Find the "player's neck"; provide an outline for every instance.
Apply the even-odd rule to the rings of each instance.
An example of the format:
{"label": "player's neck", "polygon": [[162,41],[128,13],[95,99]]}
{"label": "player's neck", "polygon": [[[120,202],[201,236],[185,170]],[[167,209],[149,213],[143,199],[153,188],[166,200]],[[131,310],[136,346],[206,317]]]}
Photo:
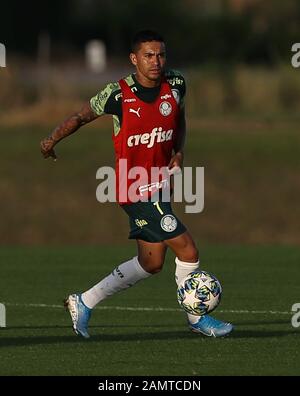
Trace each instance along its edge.
{"label": "player's neck", "polygon": [[134,74],[136,81],[142,86],[146,88],[152,88],[160,86],[161,82],[161,77],[157,80],[150,80],[145,77],[139,73],[138,72]]}

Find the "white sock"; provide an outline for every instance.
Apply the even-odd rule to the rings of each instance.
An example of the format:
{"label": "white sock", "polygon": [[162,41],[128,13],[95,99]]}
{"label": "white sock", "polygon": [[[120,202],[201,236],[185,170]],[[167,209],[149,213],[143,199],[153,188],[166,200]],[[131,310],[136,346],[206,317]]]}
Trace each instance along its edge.
{"label": "white sock", "polygon": [[133,258],[123,263],[114,269],[111,274],[110,274],[90,289],[82,294],[82,299],[85,305],[89,308],[94,308],[99,302],[112,295],[120,291],[128,288],[132,286],[139,281],[147,278],[152,275],[144,270],[139,263],[137,257],[133,257]]}
{"label": "white sock", "polygon": [[[189,273],[199,269],[199,259],[198,261],[194,263],[184,262],[180,260],[176,257],[175,260],[176,265],[175,278],[177,285],[181,284],[180,283]],[[189,322],[193,324],[197,322],[199,320],[199,316],[192,315],[187,313],[188,318]]]}

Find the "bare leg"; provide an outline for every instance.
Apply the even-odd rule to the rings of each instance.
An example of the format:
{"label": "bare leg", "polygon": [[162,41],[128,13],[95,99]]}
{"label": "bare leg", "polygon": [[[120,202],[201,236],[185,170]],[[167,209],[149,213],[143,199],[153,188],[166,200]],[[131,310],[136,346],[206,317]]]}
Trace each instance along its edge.
{"label": "bare leg", "polygon": [[162,242],[153,243],[147,242],[143,240],[137,239],[138,253],[138,260],[143,269],[147,272],[153,274],[159,272],[162,268],[164,263],[167,246]]}
{"label": "bare leg", "polygon": [[175,254],[177,258],[181,261],[189,263],[193,263],[197,262],[199,258],[198,253],[198,251],[192,238],[188,231],[186,231],[186,232],[174,238],[170,239],[164,241],[165,245],[171,248],[171,249]]}

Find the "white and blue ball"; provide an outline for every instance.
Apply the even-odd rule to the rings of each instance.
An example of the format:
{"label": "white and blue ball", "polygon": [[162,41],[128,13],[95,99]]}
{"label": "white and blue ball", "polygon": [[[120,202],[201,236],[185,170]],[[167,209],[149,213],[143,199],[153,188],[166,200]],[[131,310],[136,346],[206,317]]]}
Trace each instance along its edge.
{"label": "white and blue ball", "polygon": [[222,290],[221,284],[215,276],[207,272],[198,270],[191,273],[180,282],[177,291],[177,298],[180,305],[187,313],[198,316],[204,315],[210,313],[217,307],[221,300]]}

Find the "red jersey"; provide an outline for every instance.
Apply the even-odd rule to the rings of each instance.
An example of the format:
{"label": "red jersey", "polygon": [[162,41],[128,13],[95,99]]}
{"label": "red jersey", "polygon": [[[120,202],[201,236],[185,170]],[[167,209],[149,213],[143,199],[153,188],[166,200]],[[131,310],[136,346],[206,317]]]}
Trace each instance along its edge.
{"label": "red jersey", "polygon": [[[172,156],[178,126],[179,112],[179,106],[173,96],[170,86],[166,80],[162,79],[160,90],[159,94],[154,102],[147,103],[138,98],[131,90],[126,81],[122,80],[119,81],[122,92],[122,126],[117,136],[113,135],[114,146],[116,157],[116,185],[117,201],[122,204],[148,199],[160,188],[169,187],[165,182],[166,169]],[[164,172],[158,172],[161,167],[164,167]]]}

